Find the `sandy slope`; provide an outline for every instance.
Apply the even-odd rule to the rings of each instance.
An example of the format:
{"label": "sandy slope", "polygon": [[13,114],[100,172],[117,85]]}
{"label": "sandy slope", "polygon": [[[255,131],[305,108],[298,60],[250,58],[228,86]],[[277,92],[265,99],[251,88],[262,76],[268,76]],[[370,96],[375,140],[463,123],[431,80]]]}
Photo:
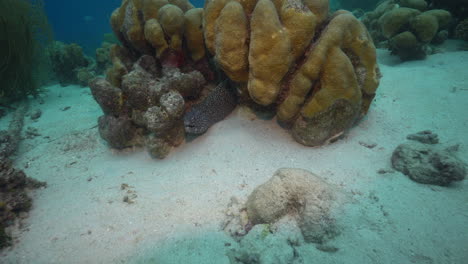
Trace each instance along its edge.
{"label": "sandy slope", "polygon": [[[378,51],[383,77],[376,98],[367,117],[342,140],[326,147],[308,148],[297,144],[273,121],[255,119],[244,109],[238,109],[226,120],[217,124],[204,135],[179,147],[166,160],[152,160],[144,150],[117,152],[108,149],[97,134],[96,121],[101,112],[87,88],[51,86],[44,98],[45,104],[36,103],[30,109],[40,108],[44,113],[37,123],[28,119],[26,126],[36,127],[42,136],[23,141],[17,166],[24,169],[29,176],[48,182],[47,189],[37,192],[34,206],[15,247],[4,252],[0,258],[1,263],[126,263],[153,259],[155,263],[229,263],[224,251],[237,245],[219,229],[227,203],[233,195],[243,200],[258,185],[265,181],[280,167],[297,167],[307,169],[340,186],[352,196],[341,219],[343,233],[329,244],[340,249],[335,254],[318,251],[313,245],[303,245],[297,248],[305,263],[461,263],[468,258],[468,180],[448,188],[416,184],[400,173],[378,174],[376,170],[390,168],[390,156],[393,150],[408,134],[427,129],[437,132],[443,143],[462,144],[460,154],[464,160],[468,161],[468,117],[467,113],[468,89],[467,68],[468,52],[456,52],[434,55],[423,61],[409,62],[397,65],[386,51]],[[360,145],[359,141],[378,144],[376,148],[369,149]],[[122,202],[125,195],[134,201],[133,205]],[[130,185],[124,190],[120,189],[123,183]],[[60,110],[67,106],[72,107],[66,111]]]}

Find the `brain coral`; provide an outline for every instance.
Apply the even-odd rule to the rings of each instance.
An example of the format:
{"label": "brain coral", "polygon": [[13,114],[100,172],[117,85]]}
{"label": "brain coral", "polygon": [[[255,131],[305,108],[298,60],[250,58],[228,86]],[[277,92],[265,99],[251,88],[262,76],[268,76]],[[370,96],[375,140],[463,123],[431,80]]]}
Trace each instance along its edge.
{"label": "brain coral", "polygon": [[375,48],[371,38],[363,24],[347,11],[337,11],[329,17],[328,10],[329,3],[325,0],[251,0],[241,1],[219,0],[210,0],[205,3],[203,22],[203,28],[207,50],[214,56],[218,64],[231,80],[237,82],[241,92],[258,104],[264,106],[272,106],[276,109],[278,120],[291,125],[293,134],[296,140],[303,144],[313,146],[322,144],[342,133],[367,112],[379,82],[380,74],[376,59]]}

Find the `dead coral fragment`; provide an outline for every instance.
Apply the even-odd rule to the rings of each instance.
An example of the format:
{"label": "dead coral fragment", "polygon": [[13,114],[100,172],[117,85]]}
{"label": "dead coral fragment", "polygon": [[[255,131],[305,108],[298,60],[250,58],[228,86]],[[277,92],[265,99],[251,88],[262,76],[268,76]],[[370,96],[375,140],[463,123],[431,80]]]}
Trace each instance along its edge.
{"label": "dead coral fragment", "polygon": [[412,180],[420,183],[446,186],[454,182],[463,180],[466,176],[467,172],[465,163],[457,157],[458,145],[448,147],[437,144],[438,140],[437,135],[425,131],[408,136],[408,139],[415,140],[405,143],[399,145],[394,151],[391,159],[393,168],[408,176]]}
{"label": "dead coral fragment", "polygon": [[253,225],[262,224],[270,224],[275,222],[288,213],[296,213],[298,217],[298,223],[305,240],[309,242],[321,243],[336,236],[338,232],[334,217],[335,203],[336,200],[334,188],[316,175],[305,170],[299,169],[284,168],[276,171],[272,178],[265,183],[257,187],[249,196],[247,203],[247,211],[249,220]]}
{"label": "dead coral fragment", "polygon": [[9,159],[16,151],[21,139],[20,135],[23,128],[24,118],[29,104],[26,102],[15,111],[9,124],[8,130],[4,130],[0,131],[0,249],[7,246],[11,245],[11,236],[4,228],[14,224],[17,218],[29,211],[32,205],[32,200],[29,195],[28,191],[35,188],[45,187],[46,183],[27,177],[24,172],[13,167],[13,161]]}

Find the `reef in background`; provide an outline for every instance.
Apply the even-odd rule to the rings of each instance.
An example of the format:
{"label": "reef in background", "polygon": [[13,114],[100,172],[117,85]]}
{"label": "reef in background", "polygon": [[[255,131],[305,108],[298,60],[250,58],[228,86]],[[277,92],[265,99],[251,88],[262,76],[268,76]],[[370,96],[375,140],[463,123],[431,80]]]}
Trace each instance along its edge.
{"label": "reef in background", "polygon": [[55,77],[61,86],[65,86],[73,84],[79,84],[83,86],[87,86],[89,80],[95,77],[94,70],[96,66],[93,59],[85,55],[81,46],[75,43],[67,44],[57,41],[48,46],[47,51]]}
{"label": "reef in background", "polygon": [[354,10],[352,11],[359,9],[361,12],[373,10],[377,4],[379,4],[380,0],[337,0],[331,2],[334,3],[333,7],[337,9]]}
{"label": "reef in background", "polygon": [[[362,22],[367,26],[377,47],[382,48],[387,48],[395,55],[399,56],[403,61],[408,60],[423,59],[428,55],[439,52],[437,46],[441,44],[448,38],[456,38],[464,40],[468,40],[468,22],[466,22],[466,12],[460,12],[460,8],[454,8],[452,4],[442,4],[437,1],[413,0],[388,0],[381,3],[372,11],[365,13],[361,18]],[[464,0],[459,3],[461,7]]]}
{"label": "reef in background", "polygon": [[96,49],[95,54],[95,58],[85,55],[82,47],[75,43],[67,44],[59,41],[55,41],[48,46],[46,53],[50,61],[51,67],[54,74],[54,78],[62,86],[72,85],[77,84],[84,87],[89,85],[89,81],[95,78],[96,76],[104,74],[112,65],[110,54],[110,51],[113,45],[119,43],[117,39],[109,36],[110,32],[109,34],[104,34],[104,40],[99,48]]}

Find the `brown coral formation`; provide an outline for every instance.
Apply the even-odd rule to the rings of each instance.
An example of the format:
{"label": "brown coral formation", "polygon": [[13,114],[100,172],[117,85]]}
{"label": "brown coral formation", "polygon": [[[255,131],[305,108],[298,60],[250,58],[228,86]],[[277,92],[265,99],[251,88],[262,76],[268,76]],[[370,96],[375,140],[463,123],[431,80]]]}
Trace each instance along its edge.
{"label": "brown coral formation", "polygon": [[[124,74],[118,79],[109,79],[96,78],[90,84],[91,92],[105,114],[98,119],[99,131],[102,138],[107,141],[110,146],[117,149],[121,149],[129,147],[146,145],[151,155],[158,158],[163,158],[168,155],[172,147],[181,144],[184,138],[183,116],[186,100],[198,96],[205,83],[205,79],[199,71],[181,72],[178,68],[162,67],[154,57],[148,55],[144,55],[128,68],[123,62],[119,64]],[[130,59],[122,57],[124,62]]]}
{"label": "brown coral formation", "polygon": [[340,11],[328,16],[328,1],[310,1],[290,0],[276,1],[262,0],[240,1],[212,0],[205,3],[204,24],[204,34],[207,48],[230,79],[238,83],[240,90],[258,104],[275,108],[279,121],[291,124],[293,135],[297,141],[303,144],[313,146],[322,144],[342,133],[367,112],[379,82],[380,73],[376,62],[375,47],[365,27],[350,12]]}
{"label": "brown coral formation", "polygon": [[29,195],[30,190],[41,187],[45,187],[46,183],[27,177],[23,171],[14,168],[12,158],[17,149],[21,139],[21,132],[23,127],[25,115],[29,105],[26,102],[15,111],[9,124],[8,130],[1,130],[0,133],[0,249],[7,246],[11,245],[11,237],[8,231],[8,227],[12,226],[19,218],[23,218],[32,206],[32,199]]}
{"label": "brown coral formation", "polygon": [[[279,121],[292,127],[292,134],[298,142],[311,146],[321,145],[343,133],[367,112],[379,82],[380,74],[376,60],[375,47],[365,27],[349,12],[339,11],[330,16],[328,12],[328,0],[249,0],[245,1],[213,0],[206,2],[204,9],[195,9],[185,0],[123,0],[122,5],[112,13],[111,25],[122,46],[114,44],[109,53],[113,66],[108,70],[106,80],[99,79],[92,82],[91,88],[105,115],[99,119],[100,134],[112,147],[121,148],[142,144],[159,147],[150,149],[150,153],[158,157],[164,157],[171,146],[180,144],[184,134],[179,122],[192,104],[203,99],[206,94],[200,91],[205,82],[213,80],[213,67],[219,67],[235,86],[245,101],[275,111]],[[210,119],[203,113],[197,113],[195,120]],[[215,66],[207,63],[213,57]]]}
{"label": "brown coral formation", "polygon": [[111,20],[111,25],[115,34],[123,45],[130,51],[135,54],[155,55],[161,61],[163,65],[167,65],[179,67],[189,60],[195,63],[201,61],[204,57],[204,43],[201,25],[203,9],[195,8],[186,0],[124,0],[121,6],[112,13]]}
{"label": "brown coral formation", "polygon": [[30,193],[33,189],[47,186],[44,182],[40,182],[34,179],[27,177],[23,171],[14,168],[11,161],[3,157],[0,157],[0,249],[1,249],[12,244],[11,237],[8,231],[7,232],[8,227],[13,225],[17,219],[24,217],[31,208],[33,203]]}
{"label": "brown coral formation", "polygon": [[113,12],[110,22],[114,32],[122,45],[114,45],[110,48],[109,55],[112,65],[107,72],[106,79],[98,78],[93,80],[90,85],[94,97],[105,114],[98,119],[100,136],[113,148],[120,149],[136,146],[146,146],[152,156],[159,158],[167,156],[172,147],[180,144],[184,138],[183,114],[187,106],[193,101],[197,100],[206,82],[213,79],[214,75],[208,63],[202,30],[203,9],[195,8],[186,0],[123,0],[121,6]]}
{"label": "brown coral formation", "polygon": [[112,62],[110,56],[110,51],[113,45],[112,43],[108,42],[102,42],[101,47],[97,48],[95,52],[96,64],[96,73],[101,74],[105,73],[107,69],[111,67],[112,66]]}
{"label": "brown coral formation", "polygon": [[48,46],[47,51],[54,75],[59,82],[61,86],[65,86],[73,84],[79,84],[83,86],[86,86],[89,79],[94,76],[95,65],[92,59],[86,56],[83,52],[82,47],[75,43],[67,44],[57,41]]}

